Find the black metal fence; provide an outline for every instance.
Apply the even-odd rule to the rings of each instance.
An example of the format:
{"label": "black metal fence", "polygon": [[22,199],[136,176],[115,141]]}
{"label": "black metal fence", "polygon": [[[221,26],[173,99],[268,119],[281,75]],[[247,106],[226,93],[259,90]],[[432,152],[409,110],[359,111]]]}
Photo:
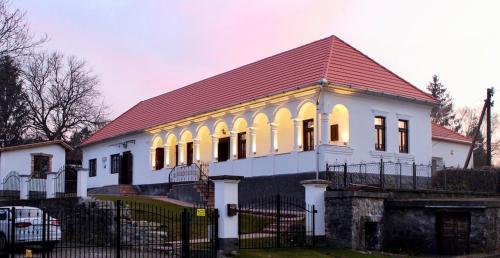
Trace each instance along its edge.
{"label": "black metal fence", "polygon": [[3,180],[2,179],[1,186],[0,197],[3,199],[19,199],[20,197],[20,178],[19,173],[15,171],[12,171],[7,174]]}
{"label": "black metal fence", "polygon": [[218,210],[201,207],[195,208],[177,208],[148,205],[140,203],[126,203],[119,201],[114,202],[97,202],[87,203],[74,208],[49,211],[43,209],[22,207],[0,208],[0,244],[6,243],[0,247],[4,254],[13,257],[23,257],[27,249],[31,250],[36,257],[138,257],[144,258],[151,257],[216,257],[218,232]]}
{"label": "black metal fence", "polygon": [[77,192],[77,171],[75,166],[71,165],[65,165],[59,170],[55,176],[54,181],[55,194],[57,198],[64,197],[75,197]]}
{"label": "black metal fence", "polygon": [[361,188],[368,189],[428,189],[432,188],[431,179],[431,166],[427,165],[418,165],[414,163],[385,162],[381,160],[380,162],[353,164],[334,164],[336,165],[327,164],[326,169],[326,179],[332,181],[331,188],[336,189]]}
{"label": "black metal fence", "polygon": [[239,247],[243,249],[263,248],[302,247],[311,246],[315,246],[315,217],[316,211],[314,205],[308,205],[302,200],[280,195],[257,199],[250,202],[240,203],[238,208],[239,224]]}

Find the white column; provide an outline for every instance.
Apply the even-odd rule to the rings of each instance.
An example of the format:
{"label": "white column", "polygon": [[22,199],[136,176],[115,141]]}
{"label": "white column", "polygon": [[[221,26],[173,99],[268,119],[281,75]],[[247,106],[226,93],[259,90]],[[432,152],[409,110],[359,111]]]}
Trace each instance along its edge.
{"label": "white column", "polygon": [[212,135],[212,162],[217,162],[218,160],[218,136],[216,135]]}
{"label": "white column", "polygon": [[[314,204],[314,207],[317,212],[315,215],[314,231],[314,235],[318,237],[325,237],[325,194],[327,186],[332,182],[325,180],[305,180],[300,182],[305,188],[305,199],[306,205],[310,206],[311,209]],[[308,232],[312,233],[312,225],[311,216],[306,216],[307,233]]]}
{"label": "white column", "polygon": [[164,166],[167,168],[171,167],[170,166],[170,146],[166,144],[164,146],[164,162],[165,162]]}
{"label": "white column", "polygon": [[185,150],[185,142],[181,141],[179,141],[178,144],[178,155],[177,160],[178,158],[178,164],[180,165],[184,165],[186,160],[185,153],[184,148]]}
{"label": "white column", "polygon": [[29,182],[30,176],[28,175],[20,175],[20,198],[21,200],[25,200],[29,199]]}
{"label": "white column", "polygon": [[238,184],[242,177],[238,176],[216,176],[210,178],[214,183],[214,195],[215,200],[214,207],[219,210],[218,232],[219,234],[219,247],[226,252],[234,251],[237,247],[238,241],[238,216],[236,213],[229,217],[228,210],[228,205],[230,204],[235,206],[237,212],[238,196]]}
{"label": "white column", "polygon": [[321,136],[321,140],[319,144],[328,144],[329,142],[329,114],[327,113],[322,113],[321,116],[321,131],[320,129]]}
{"label": "white column", "polygon": [[301,131],[302,125],[302,120],[298,118],[294,119],[293,118],[294,126],[294,151],[300,151],[302,147],[302,129]]}
{"label": "white column", "polygon": [[278,144],[277,125],[276,123],[270,123],[270,153],[272,154],[277,152],[279,147]]}
{"label": "white column", "polygon": [[83,198],[87,197],[87,193],[88,185],[87,180],[88,182],[88,169],[82,168],[77,168],[77,197],[79,197]]}
{"label": "white column", "polygon": [[156,169],[155,167],[156,163],[155,148],[151,147],[150,150],[150,164],[151,170],[155,170]]}
{"label": "white column", "polygon": [[252,157],[255,155],[256,149],[256,128],[254,127],[249,127],[249,133],[247,141],[248,148],[247,149],[247,155],[248,157]]}
{"label": "white column", "polygon": [[[49,172],[45,174],[47,175],[46,182],[46,197],[47,199],[52,198],[56,198],[56,178],[57,172]],[[62,178],[61,183],[64,184],[64,178]]]}
{"label": "white column", "polygon": [[231,131],[230,134],[230,159],[232,160],[237,159],[237,136],[238,132],[234,131]]}
{"label": "white column", "polygon": [[193,139],[193,154],[194,162],[199,163],[201,158],[200,157],[200,140],[198,138],[194,138],[196,139]]}

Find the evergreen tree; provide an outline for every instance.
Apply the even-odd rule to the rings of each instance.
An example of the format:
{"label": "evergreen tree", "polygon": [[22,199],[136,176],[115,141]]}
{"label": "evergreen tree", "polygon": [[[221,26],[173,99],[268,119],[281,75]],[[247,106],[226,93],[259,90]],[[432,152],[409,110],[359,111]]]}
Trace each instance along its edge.
{"label": "evergreen tree", "polygon": [[427,89],[430,93],[437,101],[437,106],[433,107],[431,112],[432,122],[456,131],[460,131],[460,124],[456,122],[453,104],[453,100],[446,88],[440,81],[438,76],[434,75],[431,82],[428,84]]}
{"label": "evergreen tree", "polygon": [[23,95],[22,83],[19,77],[20,71],[12,58],[8,56],[0,57],[0,146],[10,146],[22,143],[23,134],[27,124],[27,111]]}

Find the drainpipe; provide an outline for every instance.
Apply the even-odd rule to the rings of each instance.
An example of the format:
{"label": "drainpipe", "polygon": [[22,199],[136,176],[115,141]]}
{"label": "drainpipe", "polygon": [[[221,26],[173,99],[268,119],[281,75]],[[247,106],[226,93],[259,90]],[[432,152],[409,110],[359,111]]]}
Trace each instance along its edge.
{"label": "drainpipe", "polygon": [[316,107],[315,128],[315,136],[316,164],[316,179],[319,180],[319,165],[320,155],[319,148],[320,134],[319,130],[320,126],[319,115],[323,106],[319,104],[323,104],[322,97],[323,90],[324,86],[328,84],[328,80],[324,78],[318,82],[319,84],[319,90],[316,101]]}

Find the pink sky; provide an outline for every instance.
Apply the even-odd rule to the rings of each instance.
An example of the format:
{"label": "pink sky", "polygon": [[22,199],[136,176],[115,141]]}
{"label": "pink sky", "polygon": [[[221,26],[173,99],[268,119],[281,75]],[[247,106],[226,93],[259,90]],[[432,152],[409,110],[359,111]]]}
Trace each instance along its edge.
{"label": "pink sky", "polygon": [[[500,1],[274,1],[130,1],[126,0],[112,1],[16,0],[12,4],[27,11],[27,16],[35,33],[48,33],[52,40],[46,44],[46,48],[76,55],[86,60],[101,80],[100,87],[113,118],[140,101],[257,60],[334,34],[341,38],[423,90],[433,74],[438,74],[452,93],[457,106],[481,106],[487,87],[500,86]],[[496,105],[495,110],[500,112],[500,105]]]}

